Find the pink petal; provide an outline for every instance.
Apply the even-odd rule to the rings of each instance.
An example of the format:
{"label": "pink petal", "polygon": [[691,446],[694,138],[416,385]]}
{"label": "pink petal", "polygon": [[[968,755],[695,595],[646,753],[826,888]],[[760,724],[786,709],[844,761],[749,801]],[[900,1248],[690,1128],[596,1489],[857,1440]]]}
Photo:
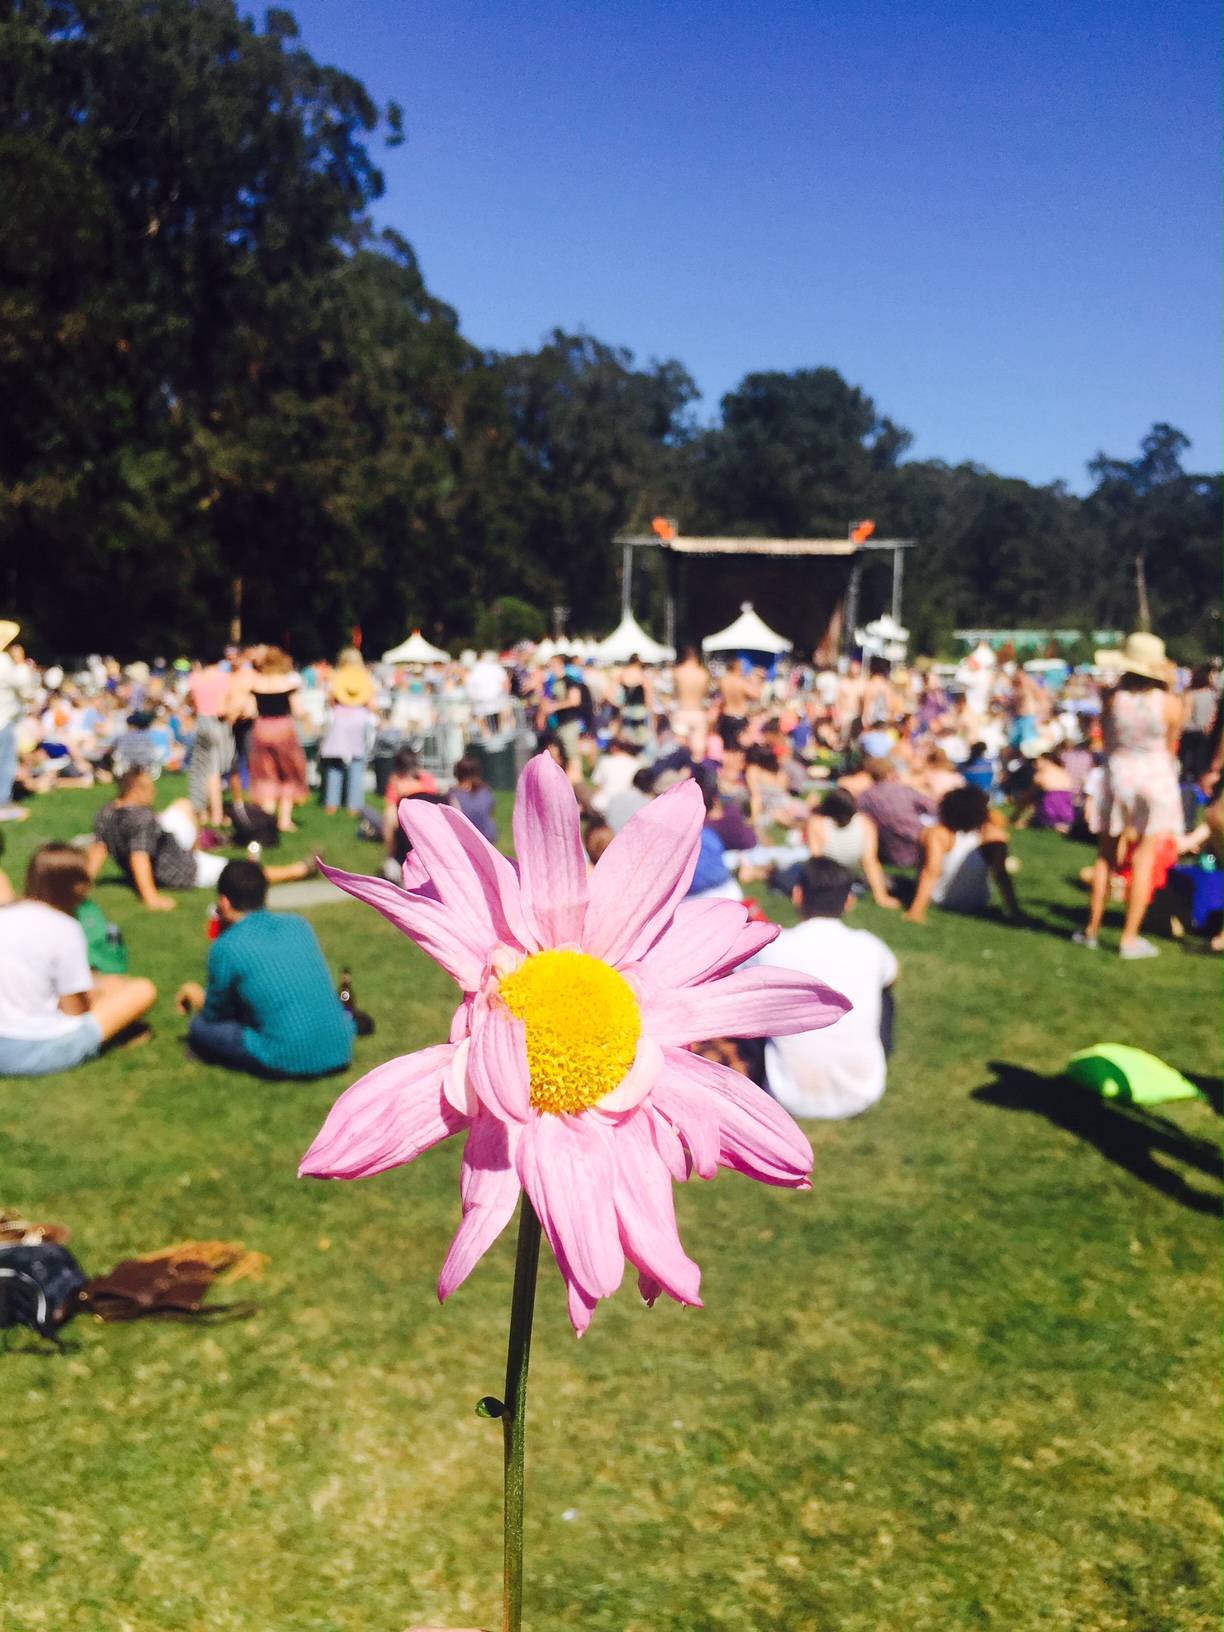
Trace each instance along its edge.
{"label": "pink petal", "polygon": [[639,1039],[633,1066],[619,1085],[597,1102],[597,1108],[603,1112],[617,1113],[633,1109],[645,1098],[662,1070],[663,1060],[661,1049],[653,1039],[643,1034]]}
{"label": "pink petal", "polygon": [[581,943],[588,899],[586,858],[581,839],[577,801],[570,780],[550,755],[544,752],[529,761],[519,781],[513,816],[513,829],[524,915],[542,948]]}
{"label": "pink petal", "polygon": [[590,1116],[571,1117],[537,1112],[525,1124],[516,1154],[519,1177],[530,1198],[566,1281],[575,1281],[591,1297],[609,1296],[621,1283],[624,1265],[613,1199],[615,1167],[610,1130],[601,1120]]}
{"label": "pink petal", "polygon": [[491,947],[479,927],[439,901],[417,892],[407,892],[387,880],[347,872],[322,865],[324,874],[346,892],[373,906],[389,921],[406,934],[455,979],[465,992],[476,991],[482,982]]}
{"label": "pink petal", "polygon": [[400,823],[414,846],[411,856],[419,856],[429,879],[445,904],[478,929],[480,939],[489,944],[503,942],[534,951],[537,944],[527,927],[521,907],[518,877],[508,859],[495,849],[464,815],[453,808],[424,801],[403,800],[400,807]]}
{"label": "pink petal", "polygon": [[598,1299],[589,1295],[572,1279],[566,1281],[568,1314],[577,1336],[581,1337],[590,1324]]}
{"label": "pink petal", "polygon": [[461,1178],[463,1219],[451,1245],[439,1278],[438,1297],[443,1302],[463,1281],[510,1221],[522,1190],[514,1167],[514,1152],[518,1136],[518,1126],[505,1123],[490,1113],[482,1112],[472,1126],[465,1145]]}
{"label": "pink petal", "polygon": [[526,1050],[524,1022],[506,1013],[492,1010],[481,996],[474,1005],[472,1038],[468,1061],[469,1078],[481,1102],[491,1111],[502,1118],[522,1122],[530,1114],[530,1076]]}
{"label": "pink petal", "polygon": [[794,971],[771,967],[741,970],[704,984],[644,996],[642,1010],[643,1028],[662,1044],[687,1044],[716,1036],[767,1037],[804,1032],[830,1026],[852,1007],[849,1000],[814,977]]}
{"label": "pink petal", "polygon": [[690,780],[681,783],[637,813],[607,847],[592,873],[583,949],[616,966],[639,957],[655,940],[688,890],[697,861],[705,809],[699,787]]}
{"label": "pink petal", "polygon": [[450,1045],[439,1045],[383,1064],[348,1088],[338,1099],[300,1165],[299,1176],[348,1179],[371,1175],[409,1162],[425,1150],[466,1125],[466,1120],[448,1103],[443,1092],[443,1079],[454,1051]]}
{"label": "pink petal", "polygon": [[[426,890],[436,895],[432,887],[428,871],[422,858],[415,850],[410,851],[401,868],[401,876],[404,889],[409,891]],[[401,803],[401,811],[408,801],[404,799]]]}
{"label": "pink petal", "polygon": [[471,1018],[474,999],[470,996],[465,996],[464,1000],[457,1008],[452,1018],[448,1040],[452,1043],[459,1043],[469,1036],[471,1028]]}
{"label": "pink petal", "polygon": [[669,987],[693,985],[717,977],[753,955],[778,936],[779,925],[750,922],[743,903],[720,899],[681,901],[672,920],[651,947],[641,956],[635,967],[649,976],[651,983]]}
{"label": "pink petal", "polygon": [[470,1039],[465,1037],[454,1048],[451,1060],[444,1073],[443,1080],[443,1091],[447,1100],[455,1110],[468,1119],[476,1118],[479,1108],[479,1100],[468,1078],[468,1063],[470,1052]]}
{"label": "pink petal", "polygon": [[684,1254],[676,1226],[671,1178],[655,1150],[646,1116],[631,1115],[618,1125],[612,1141],[616,1159],[615,1204],[623,1249],[630,1262],[661,1285],[678,1302],[699,1306],[700,1268]]}
{"label": "pink petal", "polygon": [[[655,1108],[653,1103],[643,1106],[640,1114],[647,1118],[656,1151],[675,1182],[686,1182],[690,1174],[690,1164],[685,1152],[685,1148],[675,1128],[665,1115]],[[711,1129],[710,1144],[711,1153],[709,1177],[716,1173],[717,1157],[717,1127]]]}
{"label": "pink petal", "polygon": [[684,1050],[668,1047],[664,1049],[666,1075],[652,1092],[652,1103],[664,1110],[665,1102],[684,1092],[702,1097],[718,1125],[718,1164],[735,1169],[764,1182],[791,1188],[807,1188],[814,1161],[810,1141],[785,1110],[763,1090],[737,1072]]}
{"label": "pink petal", "polygon": [[[718,1114],[719,1102],[703,1089],[689,1082],[687,1078],[667,1068],[674,1054],[680,1051],[669,1048],[664,1050],[665,1071],[652,1089],[648,1107],[672,1127],[690,1153],[694,1170],[704,1179],[715,1178],[719,1164],[721,1147],[721,1127]],[[656,1143],[663,1147],[663,1135],[656,1133]]]}

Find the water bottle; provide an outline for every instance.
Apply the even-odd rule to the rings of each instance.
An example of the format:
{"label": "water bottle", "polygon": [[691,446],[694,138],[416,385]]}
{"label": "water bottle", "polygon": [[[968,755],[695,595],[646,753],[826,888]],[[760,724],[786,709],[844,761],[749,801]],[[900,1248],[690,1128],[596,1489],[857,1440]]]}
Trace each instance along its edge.
{"label": "water bottle", "polygon": [[253,840],[248,843],[246,848],[246,852],[249,859],[257,864],[260,863],[262,852],[262,846],[259,841]]}

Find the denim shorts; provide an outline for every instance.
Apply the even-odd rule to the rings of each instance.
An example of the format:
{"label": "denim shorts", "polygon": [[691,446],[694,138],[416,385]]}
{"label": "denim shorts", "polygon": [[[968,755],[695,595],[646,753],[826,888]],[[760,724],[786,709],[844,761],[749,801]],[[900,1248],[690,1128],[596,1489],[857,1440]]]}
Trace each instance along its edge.
{"label": "denim shorts", "polygon": [[76,1027],[55,1037],[46,1039],[28,1039],[0,1037],[0,1076],[43,1075],[70,1069],[94,1057],[100,1050],[103,1040],[101,1029],[96,1017],[86,1013]]}

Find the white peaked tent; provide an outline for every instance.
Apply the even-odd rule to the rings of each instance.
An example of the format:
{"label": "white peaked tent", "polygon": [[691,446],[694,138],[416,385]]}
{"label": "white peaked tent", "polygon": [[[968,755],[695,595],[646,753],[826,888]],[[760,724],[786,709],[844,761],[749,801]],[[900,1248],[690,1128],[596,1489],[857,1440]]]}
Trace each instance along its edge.
{"label": "white peaked tent", "polygon": [[780,654],[790,650],[792,643],[769,628],[754,610],[751,602],[743,602],[741,608],[741,614],[731,625],[702,640],[702,650],[709,653],[747,651]]}
{"label": "white peaked tent", "polygon": [[657,643],[640,626],[631,614],[627,614],[615,630],[593,648],[594,661],[604,663],[624,663],[636,654],[643,663],[656,664],[674,661],[675,653],[674,648]]}
{"label": "white peaked tent", "polygon": [[886,613],[878,619],[855,631],[855,640],[866,657],[880,656],[890,662],[904,662],[910,631],[901,625],[890,614]]}
{"label": "white peaked tent", "polygon": [[414,630],[411,636],[398,646],[383,653],[381,661],[387,663],[425,664],[450,661],[450,653],[432,645],[424,639],[419,630]]}

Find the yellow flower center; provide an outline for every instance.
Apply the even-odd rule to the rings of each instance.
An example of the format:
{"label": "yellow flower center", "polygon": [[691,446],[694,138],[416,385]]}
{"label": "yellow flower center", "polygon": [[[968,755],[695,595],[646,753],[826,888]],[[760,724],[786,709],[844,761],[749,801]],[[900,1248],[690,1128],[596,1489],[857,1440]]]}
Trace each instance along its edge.
{"label": "yellow flower center", "polygon": [[499,980],[500,994],[510,1011],[525,1022],[532,1104],[539,1110],[556,1114],[580,1112],[595,1104],[619,1084],[633,1065],[642,1027],[639,1007],[630,986],[613,967],[587,954],[569,950],[548,950],[528,957],[517,970]]}

